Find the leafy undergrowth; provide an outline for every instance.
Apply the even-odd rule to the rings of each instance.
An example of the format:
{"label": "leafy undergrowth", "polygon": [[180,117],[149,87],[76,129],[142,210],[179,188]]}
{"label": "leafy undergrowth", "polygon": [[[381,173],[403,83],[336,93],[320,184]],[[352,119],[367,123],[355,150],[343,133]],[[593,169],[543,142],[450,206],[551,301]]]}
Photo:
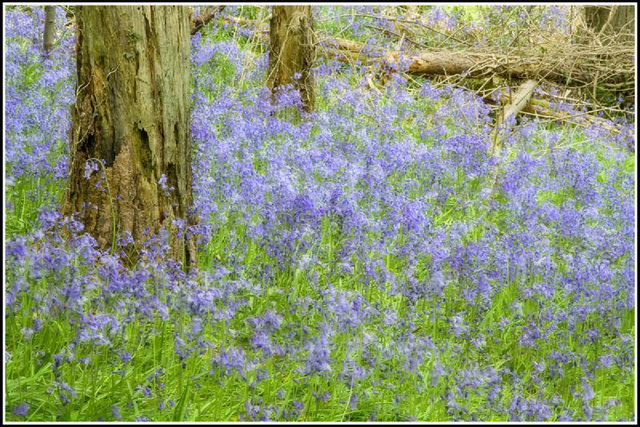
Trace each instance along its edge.
{"label": "leafy undergrowth", "polygon": [[[286,119],[299,100],[294,93],[284,94],[278,107],[271,107],[265,85],[267,57],[215,30],[192,38],[194,179],[195,204],[202,223],[194,230],[202,241],[198,268],[185,273],[178,263],[166,259],[168,232],[151,239],[134,269],[124,268],[112,253],[100,251],[78,223],[54,213],[64,188],[69,104],[73,101],[73,58],[70,50],[58,48],[42,66],[38,51],[42,13],[34,8],[31,15],[15,10],[7,12],[7,145],[5,325],[6,417],[10,420],[46,421],[141,420],[165,421],[244,420],[354,421],[453,420],[503,421],[634,420],[635,256],[635,158],[621,149],[627,145],[602,129],[569,129],[525,121],[504,137],[502,155],[490,156],[491,120],[482,100],[462,90],[394,77],[381,94],[369,90],[361,71],[330,62],[317,66],[318,109],[311,117]],[[70,36],[61,46],[73,46]]]}

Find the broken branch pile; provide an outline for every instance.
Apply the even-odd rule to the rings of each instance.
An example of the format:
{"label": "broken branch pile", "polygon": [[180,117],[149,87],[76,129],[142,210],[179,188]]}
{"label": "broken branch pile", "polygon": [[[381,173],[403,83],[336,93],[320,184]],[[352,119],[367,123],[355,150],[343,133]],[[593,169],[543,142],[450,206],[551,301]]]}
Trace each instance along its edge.
{"label": "broken branch pile", "polygon": [[[630,133],[627,129],[611,122],[585,113],[570,113],[554,110],[548,101],[532,98],[533,90],[544,81],[555,86],[589,87],[600,85],[610,91],[635,95],[635,46],[624,43],[591,44],[583,43],[557,43],[548,45],[543,49],[538,46],[504,54],[496,53],[469,46],[455,50],[437,48],[416,52],[410,52],[400,49],[405,38],[401,38],[398,48],[394,50],[375,45],[317,33],[318,54],[351,63],[356,62],[369,67],[379,67],[386,72],[403,72],[414,75],[431,76],[455,76],[460,80],[466,78],[502,79],[507,80],[525,81],[517,97],[499,97],[501,104],[507,104],[504,112],[498,116],[498,126],[509,116],[521,113],[532,115],[542,118],[585,126],[594,124],[615,133]],[[266,23],[233,16],[222,16],[224,20],[236,26],[250,27],[254,38],[265,43],[269,37]],[[630,145],[636,139],[630,134]]]}
{"label": "broken branch pile", "polygon": [[[584,87],[596,83],[613,92],[635,91],[635,46],[630,44],[610,44],[603,46],[588,44],[556,43],[542,48],[538,46],[505,54],[497,53],[478,48],[468,47],[454,51],[446,49],[433,49],[415,52],[399,50],[389,50],[350,40],[319,34],[319,53],[347,61],[356,59],[367,65],[379,63],[393,71],[398,70],[412,74],[433,76],[440,75],[461,75],[467,77],[484,77],[497,76],[510,79],[531,79],[544,80],[561,84],[571,84]],[[224,19],[237,25],[248,25],[255,29],[259,38],[265,40],[269,37],[264,24],[241,18],[226,16]]]}

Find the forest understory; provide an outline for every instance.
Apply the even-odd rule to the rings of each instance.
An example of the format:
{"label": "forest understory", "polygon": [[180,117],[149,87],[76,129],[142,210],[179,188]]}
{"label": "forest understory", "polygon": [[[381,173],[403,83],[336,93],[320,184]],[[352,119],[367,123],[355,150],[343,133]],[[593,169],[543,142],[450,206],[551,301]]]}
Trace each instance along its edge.
{"label": "forest understory", "polygon": [[[501,56],[491,66],[449,76],[412,72],[411,53],[460,48],[485,49],[529,43],[517,26],[533,25],[552,41],[539,45],[559,56],[568,49],[552,45],[569,39],[569,9],[549,6],[426,6],[419,8],[313,5],[319,52],[313,65],[315,107],[307,110],[298,90],[282,90],[274,100],[269,89],[268,6],[225,6],[190,38],[190,128],[194,223],[171,217],[170,225],[142,243],[119,231],[116,220],[104,224],[116,244],[104,248],[75,217],[60,214],[70,172],[71,107],[76,101],[76,38],[72,18],[57,6],[54,44],[48,56],[42,56],[44,7],[5,7],[5,184],[4,355],[5,421],[617,421],[636,422],[636,230],[635,85],[625,83],[635,72],[635,52],[618,46],[619,62],[597,56],[611,68],[590,84],[500,74]],[[113,199],[106,165],[95,159],[83,165],[86,180]],[[173,241],[186,238],[198,245],[191,268],[170,249]],[[159,184],[169,198],[173,190],[163,174]],[[577,70],[589,59],[574,56]],[[411,32],[420,20],[424,33]]]}

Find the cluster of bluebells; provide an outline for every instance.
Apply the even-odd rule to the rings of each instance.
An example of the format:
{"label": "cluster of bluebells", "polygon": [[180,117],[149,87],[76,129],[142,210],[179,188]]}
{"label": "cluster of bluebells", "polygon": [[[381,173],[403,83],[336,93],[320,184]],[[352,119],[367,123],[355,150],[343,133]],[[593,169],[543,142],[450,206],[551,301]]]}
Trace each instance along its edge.
{"label": "cluster of bluebells", "polygon": [[[168,257],[168,236],[164,232],[144,242],[137,266],[128,269],[112,252],[100,250],[78,221],[44,209],[38,219],[43,228],[5,242],[7,279],[5,292],[8,348],[33,352],[31,359],[6,355],[8,375],[21,375],[25,363],[50,364],[50,375],[35,385],[59,396],[39,411],[71,410],[82,403],[77,371],[123,386],[133,371],[144,372],[125,397],[112,395],[101,416],[111,420],[166,420],[175,404],[189,417],[193,413],[183,396],[224,396],[217,404],[249,395],[232,416],[244,420],[307,420],[332,409],[347,418],[411,420],[424,414],[411,412],[430,399],[439,409],[431,416],[456,420],[599,420],[618,410],[622,402],[594,398],[605,383],[630,381],[635,365],[630,320],[635,309],[635,177],[621,142],[602,129],[589,129],[584,137],[601,141],[598,152],[565,147],[566,137],[532,122],[522,124],[504,140],[503,155],[491,156],[491,118],[482,100],[462,90],[424,83],[416,89],[396,74],[381,94],[369,90],[363,72],[329,62],[315,68],[320,107],[297,122],[287,119],[286,111],[301,105],[296,91],[283,92],[280,104],[272,105],[264,83],[267,61],[232,41],[213,42],[196,35],[192,40],[194,90],[191,122],[194,151],[194,204],[200,218],[203,253],[216,249],[218,259],[187,271]],[[69,117],[50,130],[34,122],[22,131],[11,127],[11,170],[35,177],[52,172],[45,163],[27,163],[18,153],[31,143],[16,134],[63,135]],[[6,396],[13,415],[19,420],[39,407],[35,401],[22,401],[18,384]],[[23,12],[6,14],[16,40],[28,45]],[[71,102],[50,94],[51,108],[63,111]],[[219,65],[225,67],[224,86],[212,75]],[[69,83],[69,76],[60,76],[60,87]],[[9,83],[19,87],[18,74]],[[58,336],[59,324],[69,329]],[[99,170],[90,163],[87,174]]]}
{"label": "cluster of bluebells", "polygon": [[[6,161],[6,184],[5,207],[9,213],[18,208],[22,216],[26,212],[33,213],[37,206],[54,207],[59,199],[67,176],[68,156],[68,132],[70,125],[69,107],[74,100],[75,62],[72,55],[74,40],[70,30],[63,25],[61,9],[57,8],[55,32],[58,36],[52,50],[46,55],[43,50],[44,7],[36,7],[28,11],[12,10],[5,13],[5,83],[4,102],[5,110],[4,157]],[[31,225],[21,221],[7,222],[7,233],[29,230]]]}
{"label": "cluster of bluebells", "polygon": [[[5,42],[6,82],[5,102],[6,120],[5,127],[5,154],[8,166],[8,175],[14,179],[18,179],[22,177],[60,179],[66,177],[68,130],[70,126],[69,108],[74,100],[75,62],[71,54],[75,40],[71,35],[58,38],[59,42],[47,56],[43,52],[44,8],[31,8],[29,12],[13,12],[5,14],[6,41]],[[57,7],[57,15],[55,32],[60,35],[70,31],[64,25],[61,9]]]}

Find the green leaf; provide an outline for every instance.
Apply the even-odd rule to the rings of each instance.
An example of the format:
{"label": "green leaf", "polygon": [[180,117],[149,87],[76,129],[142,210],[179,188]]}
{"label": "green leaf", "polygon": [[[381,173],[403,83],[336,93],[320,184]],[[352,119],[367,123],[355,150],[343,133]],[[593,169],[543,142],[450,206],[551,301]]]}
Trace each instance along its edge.
{"label": "green leaf", "polygon": [[187,406],[187,402],[190,397],[190,384],[188,383],[174,411],[173,416],[173,421],[180,421],[184,420],[185,415]]}

